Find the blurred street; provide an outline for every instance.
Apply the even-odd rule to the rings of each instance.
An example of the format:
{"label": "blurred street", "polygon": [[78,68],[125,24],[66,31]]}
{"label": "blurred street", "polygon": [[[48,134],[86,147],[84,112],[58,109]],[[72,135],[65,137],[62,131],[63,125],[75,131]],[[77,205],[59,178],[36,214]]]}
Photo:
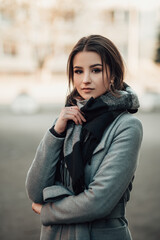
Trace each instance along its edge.
{"label": "blurred street", "polygon": [[[4,111],[0,113],[0,182],[0,190],[1,194],[0,203],[0,217],[1,221],[0,230],[0,240],[38,240],[40,232],[40,223],[39,216],[34,213],[31,208],[31,202],[26,195],[25,186],[25,180],[28,169],[34,157],[36,149],[46,130],[51,126],[53,121],[57,115],[59,110],[53,110],[53,112],[43,112],[32,115],[15,115],[8,111]],[[133,189],[131,196],[131,200],[128,205],[127,210],[127,214],[131,231],[133,236],[133,240],[160,240],[160,184],[160,128],[160,113],[156,112],[154,113],[138,113],[137,117],[142,121],[144,130],[144,135],[139,162]]]}

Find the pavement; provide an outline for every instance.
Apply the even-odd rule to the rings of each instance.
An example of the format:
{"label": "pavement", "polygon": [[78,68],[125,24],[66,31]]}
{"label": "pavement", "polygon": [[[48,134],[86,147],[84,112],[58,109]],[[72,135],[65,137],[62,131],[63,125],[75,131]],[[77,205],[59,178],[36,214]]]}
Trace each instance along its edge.
{"label": "pavement", "polygon": [[[40,223],[39,216],[32,211],[31,206],[31,202],[28,198],[25,189],[25,180],[28,169],[34,157],[36,149],[46,130],[51,126],[54,119],[60,110],[54,109],[51,111],[28,115],[14,114],[9,111],[1,111],[0,114],[0,191],[1,195],[0,200],[0,217],[1,221],[0,228],[0,240],[38,240],[40,232]],[[128,203],[127,210],[127,214],[130,228],[134,240],[160,240],[160,234],[160,173],[159,175],[160,167],[160,130],[159,126],[160,120],[160,113],[157,112],[153,113],[138,113],[137,116],[142,122],[144,130],[144,136],[139,159],[139,164],[137,170],[130,202]]]}

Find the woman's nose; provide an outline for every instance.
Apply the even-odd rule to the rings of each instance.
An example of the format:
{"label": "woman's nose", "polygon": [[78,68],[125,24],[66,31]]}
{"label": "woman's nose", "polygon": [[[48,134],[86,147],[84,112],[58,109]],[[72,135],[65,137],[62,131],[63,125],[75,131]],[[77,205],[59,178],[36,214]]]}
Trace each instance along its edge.
{"label": "woman's nose", "polygon": [[91,83],[91,78],[89,73],[85,73],[83,79],[83,83]]}

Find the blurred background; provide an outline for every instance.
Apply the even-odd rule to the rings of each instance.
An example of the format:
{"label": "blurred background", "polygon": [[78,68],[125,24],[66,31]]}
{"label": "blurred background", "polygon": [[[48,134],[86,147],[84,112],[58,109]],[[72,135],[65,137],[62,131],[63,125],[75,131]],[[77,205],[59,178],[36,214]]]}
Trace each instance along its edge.
{"label": "blurred background", "polygon": [[139,97],[141,106],[137,116],[142,122],[144,130],[144,135],[134,187],[127,209],[129,224],[134,240],[160,240],[160,177],[159,173],[160,165],[159,157],[160,129],[159,125],[160,121],[160,1],[151,0],[94,0],[90,1],[80,0],[41,0],[37,1],[25,0],[0,0],[0,189],[1,193],[0,204],[0,240],[23,240],[28,239],[39,240],[40,224],[39,216],[33,213],[31,209],[31,202],[27,197],[25,190],[25,180],[28,169],[34,157],[36,149],[46,130],[51,126],[54,119],[59,113],[64,103],[68,90],[66,71],[67,59],[70,52],[75,43],[82,37],[91,34],[100,34],[106,36],[116,44],[124,59],[126,66],[126,74],[125,81],[135,89]]}

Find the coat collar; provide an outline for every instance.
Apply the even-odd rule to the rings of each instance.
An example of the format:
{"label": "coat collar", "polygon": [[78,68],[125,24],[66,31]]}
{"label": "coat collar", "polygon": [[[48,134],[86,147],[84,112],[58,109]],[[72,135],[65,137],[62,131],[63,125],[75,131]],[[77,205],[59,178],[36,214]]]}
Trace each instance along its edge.
{"label": "coat collar", "polygon": [[111,125],[108,126],[104,132],[103,136],[102,137],[101,141],[95,149],[93,153],[93,155],[102,150],[105,148],[107,139],[108,138],[108,134],[116,123],[121,116],[126,113],[126,111],[124,112],[119,115],[118,116],[111,124]]}

